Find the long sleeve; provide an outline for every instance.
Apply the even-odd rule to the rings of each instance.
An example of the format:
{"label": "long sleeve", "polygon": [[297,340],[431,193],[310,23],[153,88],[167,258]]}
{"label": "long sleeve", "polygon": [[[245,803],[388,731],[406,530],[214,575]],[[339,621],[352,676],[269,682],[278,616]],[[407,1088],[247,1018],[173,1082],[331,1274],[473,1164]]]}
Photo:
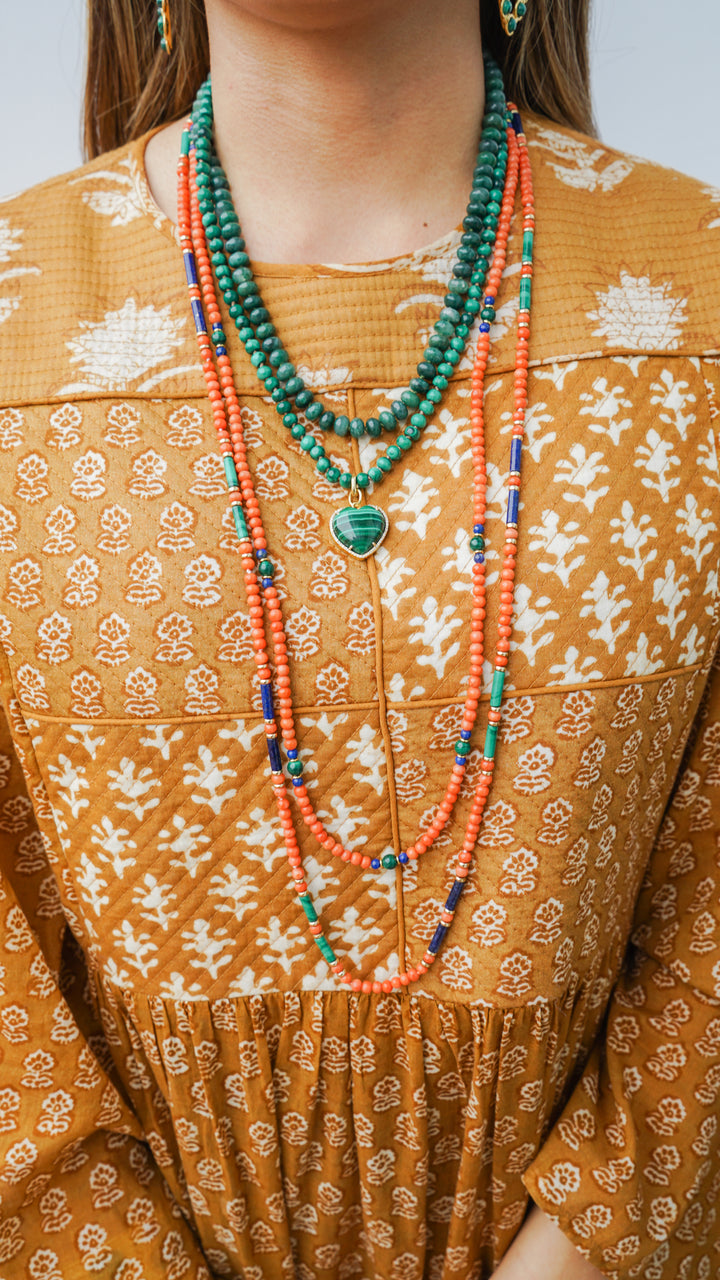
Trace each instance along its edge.
{"label": "long sleeve", "polygon": [[606,1276],[683,1280],[717,1276],[717,1207],[720,1202],[720,746],[720,667],[717,656],[642,887],[624,968],[614,989],[602,1037],[596,1044],[565,1109],[523,1177],[531,1196]]}
{"label": "long sleeve", "polygon": [[205,1280],[210,1276],[198,1244],[151,1153],[135,1115],[101,1064],[103,1037],[93,1035],[90,1009],[84,1004],[82,973],[61,906],[47,844],[40,832],[5,718],[0,726],[0,1269],[5,1276],[28,1276],[35,1280],[71,1280],[89,1275],[126,1280],[149,1278]]}

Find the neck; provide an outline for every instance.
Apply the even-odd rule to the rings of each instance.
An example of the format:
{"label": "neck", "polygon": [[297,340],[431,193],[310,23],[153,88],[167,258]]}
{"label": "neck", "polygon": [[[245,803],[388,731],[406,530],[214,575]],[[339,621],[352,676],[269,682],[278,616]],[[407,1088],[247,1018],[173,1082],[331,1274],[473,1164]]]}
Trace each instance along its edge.
{"label": "neck", "polygon": [[[216,142],[231,187],[250,254],[256,260],[283,262],[348,262],[381,259],[417,249],[446,233],[463,218],[485,98],[477,0],[343,0],[207,0]],[[148,169],[155,192],[161,194],[153,175],[149,148]]]}

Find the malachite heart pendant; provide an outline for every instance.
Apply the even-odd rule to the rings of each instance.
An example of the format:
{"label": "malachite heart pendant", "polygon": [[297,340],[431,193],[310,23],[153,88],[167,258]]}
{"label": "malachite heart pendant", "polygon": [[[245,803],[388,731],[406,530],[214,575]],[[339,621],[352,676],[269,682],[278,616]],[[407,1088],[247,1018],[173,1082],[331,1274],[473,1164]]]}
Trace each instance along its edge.
{"label": "malachite heart pendant", "polygon": [[372,505],[345,507],[335,512],[330,521],[331,534],[338,545],[357,559],[364,560],[374,553],[384,540],[389,527],[388,518],[382,510]]}

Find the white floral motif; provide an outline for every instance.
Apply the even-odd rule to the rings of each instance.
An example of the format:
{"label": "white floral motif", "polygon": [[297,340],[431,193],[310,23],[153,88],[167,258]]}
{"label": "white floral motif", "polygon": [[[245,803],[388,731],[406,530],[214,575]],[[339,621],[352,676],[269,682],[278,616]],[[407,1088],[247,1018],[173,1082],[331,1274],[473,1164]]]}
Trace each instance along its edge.
{"label": "white floral motif", "polygon": [[129,535],[132,523],[131,513],[119,505],[104,508],[99,518],[100,533],[97,542],[98,548],[108,554],[118,555],[129,548],[131,544]]}
{"label": "white floral motif", "polygon": [[16,480],[14,491],[17,497],[31,505],[43,500],[50,495],[50,490],[47,480],[49,469],[48,460],[36,453],[31,453],[22,458],[17,465]]}
{"label": "white floral motif", "polygon": [[104,433],[104,438],[106,442],[117,447],[126,448],[139,442],[142,438],[139,410],[134,406],[123,402],[109,405],[106,416],[107,427]]}
{"label": "white floral motif", "polygon": [[202,609],[218,604],[222,598],[222,594],[217,584],[222,576],[222,570],[218,561],[213,556],[201,555],[187,564],[184,569],[185,585],[181,596],[185,602],[197,608]]}
{"label": "white floral motif", "polygon": [[107,470],[107,463],[103,455],[93,450],[89,450],[73,463],[72,471],[74,478],[70,486],[70,491],[74,496],[82,501],[90,501],[103,496],[106,491],[105,475]]}
{"label": "white floral motif", "polygon": [[612,153],[603,147],[590,145],[578,138],[572,137],[552,128],[542,127],[537,130],[537,145],[548,150],[557,157],[557,162],[549,162],[558,179],[564,184],[575,189],[591,192],[598,190],[604,192],[611,191],[625,180],[632,171],[633,165],[629,160],[623,157],[612,158]]}
{"label": "white floral motif", "polygon": [[72,180],[72,185],[83,182],[112,184],[102,188],[82,191],[82,201],[96,213],[110,219],[110,226],[125,226],[143,215],[145,211],[140,195],[139,183],[140,177],[136,160],[132,156],[119,160],[117,169],[97,169],[86,175]]}
{"label": "white floral motif", "polygon": [[[542,524],[531,527],[529,532],[533,540],[529,544],[531,550],[540,550],[546,553],[547,559],[538,561],[538,569],[544,573],[554,573],[560,580],[564,588],[568,586],[571,573],[585,562],[585,553],[573,554],[578,547],[589,544],[589,539],[579,531],[581,527],[578,522],[561,520],[560,512],[552,509],[542,511]],[[568,562],[568,556],[574,557]]]}
{"label": "white floral motif", "polygon": [[610,591],[610,583],[606,574],[600,569],[587,592],[583,592],[582,599],[589,602],[580,611],[580,617],[594,616],[599,623],[600,627],[592,628],[588,631],[589,637],[606,645],[609,653],[614,653],[619,639],[627,630],[630,624],[627,619],[621,620],[620,615],[633,604],[629,599],[623,598],[624,588],[623,583],[618,583]]}
{"label": "white floral motif", "polygon": [[167,461],[153,449],[149,449],[134,458],[132,462],[131,477],[128,487],[129,492],[135,496],[147,499],[151,499],[160,496],[166,491],[167,487],[164,477],[167,470]]}
{"label": "white floral motif", "polygon": [[202,823],[188,825],[180,814],[174,814],[172,821],[176,833],[164,829],[159,832],[158,850],[167,850],[180,856],[170,860],[170,865],[181,869],[194,878],[201,864],[211,857],[210,851],[199,851],[201,846],[210,844],[210,837],[204,834]]}
{"label": "white floral motif", "polygon": [[129,660],[130,656],[129,638],[130,634],[130,624],[118,612],[114,612],[102,619],[98,625],[98,642],[93,651],[97,660],[105,665],[114,666],[120,665]]}
{"label": "white floral motif", "polygon": [[635,277],[625,270],[620,270],[620,283],[596,292],[598,309],[588,313],[588,319],[598,324],[592,335],[605,338],[608,346],[623,347],[640,351],[676,350],[686,319],[687,304],[685,299],[673,296],[670,282],[654,285],[649,276]]}
{"label": "white floral motif", "polygon": [[204,435],[202,414],[198,408],[192,405],[183,404],[178,406],[169,413],[167,419],[167,429],[165,436],[167,443],[173,448],[187,449],[203,443]]}
{"label": "white floral motif", "polygon": [[75,514],[70,508],[60,505],[45,517],[43,523],[48,535],[42,545],[43,552],[48,555],[72,554],[77,548],[77,543],[71,535],[77,524],[77,518]]}
{"label": "white floral motif", "polygon": [[644,580],[646,568],[657,558],[657,549],[653,547],[648,548],[643,555],[644,548],[651,539],[657,539],[657,531],[652,525],[650,516],[642,513],[635,522],[634,510],[629,500],[623,500],[620,518],[615,517],[610,520],[610,527],[615,530],[610,539],[611,543],[620,542],[625,549],[632,552],[631,556],[618,554],[617,558],[620,565],[632,569],[640,581]]}
{"label": "white floral motif", "polygon": [[206,664],[202,663],[197,667],[191,670],[185,678],[185,684],[186,697],[184,708],[188,714],[211,714],[219,712],[222,708],[222,700],[218,694],[219,682],[219,674]]}
{"label": "white floral motif", "polygon": [[78,365],[85,379],[63,388],[60,395],[86,391],[127,391],[132,386],[139,392],[145,392],[176,370],[169,370],[140,382],[151,369],[167,363],[175,349],[182,344],[187,326],[185,317],[174,319],[170,305],[160,308],[152,306],[139,307],[131,296],[119,310],[106,313],[104,319],[96,322],[80,320],[77,337],[68,340],[66,344],[70,353],[70,363]]}
{"label": "white floral motif", "polygon": [[[214,757],[208,746],[202,745],[198,749],[199,763],[185,763],[183,767],[185,775],[183,780],[185,785],[194,787],[198,790],[191,794],[191,799],[198,805],[207,804],[215,815],[219,813],[225,801],[233,797],[238,793],[234,787],[221,792],[225,779],[235,777],[237,771],[232,767],[224,769],[220,767],[229,763],[227,756]],[[207,794],[197,794],[203,791]]]}
{"label": "white floral motif", "polygon": [[460,640],[452,640],[452,632],[463,625],[462,619],[456,616],[454,607],[446,604],[441,610],[435,598],[429,595],[422,603],[422,616],[418,615],[410,619],[409,626],[421,629],[410,632],[409,643],[421,645],[423,651],[416,656],[417,665],[431,665],[438,679],[443,679],[448,662],[460,652]]}
{"label": "white floral motif", "polygon": [[59,664],[71,658],[72,654],[72,648],[68,642],[72,634],[72,626],[69,619],[56,611],[39,622],[37,632],[36,653],[38,658],[51,664]]}
{"label": "white floral motif", "polygon": [[0,449],[6,451],[17,447],[24,442],[23,427],[25,423],[25,417],[21,410],[13,407],[0,408]]}
{"label": "white floral motif", "polygon": [[191,549],[195,546],[194,533],[197,517],[193,510],[176,500],[161,512],[158,522],[161,530],[158,534],[156,541],[157,547],[172,553]]}
{"label": "white floral motif", "polygon": [[124,683],[126,697],[123,704],[123,708],[128,715],[142,717],[155,715],[159,713],[160,707],[156,697],[159,682],[156,676],[139,666],[127,674]]}
{"label": "white floral motif", "polygon": [[202,456],[192,462],[192,469],[195,479],[189,487],[189,492],[204,500],[210,500],[221,495],[226,492],[226,483],[220,457],[217,453]]}

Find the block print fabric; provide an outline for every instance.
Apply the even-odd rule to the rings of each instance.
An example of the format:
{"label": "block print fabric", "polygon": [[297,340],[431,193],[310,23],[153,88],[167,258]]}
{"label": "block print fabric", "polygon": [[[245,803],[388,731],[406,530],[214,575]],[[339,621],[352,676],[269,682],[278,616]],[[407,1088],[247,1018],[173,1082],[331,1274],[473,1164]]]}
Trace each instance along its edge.
{"label": "block print fabric", "polygon": [[[3,205],[0,221],[0,634],[2,650],[0,1037],[0,1272],[24,1280],[74,1280],[86,1274],[125,1280],[486,1280],[519,1230],[532,1197],[609,1278],[702,1280],[720,1276],[718,1107],[720,1102],[720,674],[712,667],[719,635],[720,212],[717,193],[538,120],[528,124],[538,206],[537,263],[515,629],[495,778],[467,891],[433,973],[408,994],[364,997],[335,988],[293,897],[274,811],[238,556],[188,315],[178,243],[147,192],[141,142]],[[347,557],[328,534],[337,497],[285,432],[231,335],[249,450],[287,620],[305,778],[325,825],[361,852],[400,851],[431,823],[451,768],[468,671],[471,551],[469,357],[461,362],[437,417],[376,497],[391,521],[387,541],[367,563]],[[291,359],[337,412],[368,416],[408,381],[440,304],[458,233],[387,264],[257,268]],[[303,839],[311,889],[333,947],[361,974],[384,978],[423,953],[446,894],[481,758],[478,728],[456,814],[432,851],[407,872],[360,875]],[[486,400],[489,468],[488,637],[496,625],[504,484],[509,456],[519,245],[516,225],[498,309]],[[329,453],[367,468],[378,446],[332,438]]]}

